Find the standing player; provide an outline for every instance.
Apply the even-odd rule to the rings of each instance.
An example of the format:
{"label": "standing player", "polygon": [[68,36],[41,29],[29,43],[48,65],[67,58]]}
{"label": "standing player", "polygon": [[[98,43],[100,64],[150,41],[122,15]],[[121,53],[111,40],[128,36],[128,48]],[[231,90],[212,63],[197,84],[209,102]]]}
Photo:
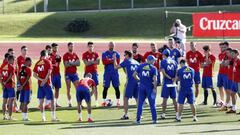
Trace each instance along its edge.
{"label": "standing player", "polygon": [[120,54],[116,51],[114,50],[115,44],[112,42],[110,42],[108,46],[109,48],[110,49],[102,53],[102,60],[104,67],[104,73],[103,77],[104,82],[103,87],[104,87],[103,92],[103,100],[102,106],[106,106],[106,102],[107,92],[110,86],[110,82],[112,82],[112,84],[115,90],[115,92],[117,103],[117,107],[120,107],[120,95],[119,84],[120,86],[118,70],[117,71],[114,67],[114,60],[113,55],[116,55],[116,61],[118,65],[120,62]]}
{"label": "standing player", "polygon": [[156,59],[155,64],[154,62],[154,66],[157,68],[158,72],[158,73],[157,77],[158,79],[157,82],[159,87],[161,85],[160,74],[160,69],[159,65],[160,67],[160,62],[162,59],[162,54],[158,52],[157,51],[157,45],[155,43],[151,43],[150,45],[151,49],[151,51],[145,53],[144,56],[145,61],[149,55],[153,55]]}
{"label": "standing player", "polygon": [[[88,122],[93,122],[93,119],[91,117],[91,96],[95,93],[96,89],[96,85],[93,79],[91,79],[92,75],[90,73],[86,73],[84,78],[80,80],[79,85],[77,87],[76,92],[76,96],[78,104],[77,109],[78,107],[79,120],[81,123],[82,119],[82,100],[84,99],[86,101],[87,105],[87,109],[88,113],[87,118],[88,118]],[[92,89],[91,93],[90,90],[90,89]]]}
{"label": "standing player", "polygon": [[224,64],[227,68],[226,67],[227,77],[227,81],[226,85],[227,83],[226,90],[226,100],[222,107],[221,107],[220,111],[228,111],[229,108],[231,108],[231,102],[230,104],[232,90],[233,80],[233,66],[234,60],[232,56],[232,48],[228,48],[225,50],[226,54],[226,59],[223,61],[226,61],[221,63]]}
{"label": "standing player", "polygon": [[190,42],[190,51],[187,52],[186,56],[186,60],[189,66],[189,67],[193,68],[195,72],[194,76],[195,88],[196,89],[195,93],[195,97],[197,98],[199,94],[199,85],[201,82],[200,73],[200,69],[201,61],[203,60],[203,56],[198,50],[197,52],[196,43],[192,42]]}
{"label": "standing player", "polygon": [[177,47],[175,46],[179,43],[177,43],[178,42],[180,41],[177,41],[175,45],[174,43],[174,39],[170,38],[171,39],[168,39],[169,48],[170,52],[170,57],[176,61],[178,64],[179,60],[180,56],[181,58],[181,53]]}
{"label": "standing player", "polygon": [[[21,76],[18,76],[22,66],[24,66],[25,62],[25,60],[27,53],[27,47],[26,46],[22,46],[21,49],[21,55],[17,57],[17,70],[16,68],[17,72],[17,86],[19,86],[20,78],[19,77]],[[17,89],[16,95],[17,101],[19,98],[20,94],[20,90]],[[22,108],[20,105],[20,110]]]}
{"label": "standing player", "polygon": [[203,47],[205,57],[204,55],[204,57],[201,65],[203,69],[202,86],[202,87],[204,90],[204,100],[202,104],[203,105],[207,105],[208,93],[208,88],[210,88],[212,92],[214,103],[213,101],[213,106],[216,106],[216,101],[217,97],[216,92],[214,89],[213,84],[213,79],[212,81],[213,75],[214,65],[216,60],[215,56],[211,54],[210,49],[211,48],[207,45]]}
{"label": "standing player", "polygon": [[[3,94],[3,103],[2,108],[3,116],[3,120],[12,120],[12,111],[13,103],[15,96],[15,69],[13,63],[14,65],[14,57],[13,55],[9,55],[8,58],[8,63],[2,66],[1,71],[2,76],[2,80]],[[8,115],[10,116],[7,116],[7,109],[8,111]]]}
{"label": "standing player", "polygon": [[220,104],[220,108],[224,103],[224,89],[227,89],[227,67],[225,63],[226,63],[227,56],[226,55],[226,49],[227,49],[229,45],[228,42],[224,42],[219,44],[221,52],[218,56],[218,58],[220,62],[218,76],[217,86],[219,89],[220,98],[219,102]]}
{"label": "standing player", "polygon": [[144,57],[140,54],[138,52],[138,44],[137,43],[133,43],[132,46],[133,59],[140,63],[141,63],[145,62]]}
{"label": "standing player", "polygon": [[[85,72],[84,74],[90,73],[92,75],[92,79],[93,79],[97,87],[98,83],[99,85],[98,75],[97,66],[99,65],[100,61],[98,53],[94,51],[94,46],[93,42],[88,42],[87,47],[88,45],[88,51],[87,51],[82,55],[82,59],[85,65]],[[94,94],[95,96],[96,107],[100,106],[98,104],[98,93],[97,88]]]}
{"label": "standing player", "polygon": [[153,55],[149,55],[147,58],[147,62],[140,65],[139,66],[135,72],[133,74],[134,78],[138,81],[140,82],[139,89],[138,105],[137,110],[137,118],[136,122],[139,124],[141,123],[141,119],[142,113],[143,104],[146,98],[148,98],[148,101],[150,106],[152,117],[152,119],[153,123],[157,123],[157,117],[156,106],[155,102],[157,90],[157,70],[155,66],[152,64],[154,64],[156,59]]}
{"label": "standing player", "polygon": [[233,62],[233,79],[232,86],[231,90],[232,90],[230,94],[231,95],[232,103],[232,108],[228,111],[225,113],[236,113],[237,109],[236,102],[237,99],[236,94],[238,93],[239,96],[240,88],[240,78],[239,80],[240,76],[239,77],[240,73],[240,60],[238,56],[239,56],[239,53],[237,49],[234,49],[230,52],[232,53],[232,57],[234,61]]}
{"label": "standing player", "polygon": [[63,58],[65,69],[65,78],[67,90],[67,94],[68,102],[69,107],[72,107],[71,96],[70,90],[71,88],[71,81],[74,85],[76,89],[77,88],[79,80],[78,74],[77,71],[77,67],[80,66],[80,62],[79,58],[76,53],[73,52],[74,46],[74,44],[70,42],[69,44],[68,42],[68,52],[64,54]]}
{"label": "standing player", "polygon": [[179,69],[177,73],[177,78],[175,79],[180,81],[180,89],[178,97],[178,102],[179,104],[177,121],[180,122],[181,122],[181,120],[183,108],[184,103],[186,98],[187,100],[190,105],[193,116],[193,121],[197,121],[196,112],[196,108],[194,102],[195,98],[194,97],[193,87],[194,81],[194,69],[190,68],[191,67],[186,66],[186,62],[185,60],[181,60],[180,63],[181,68]]}
{"label": "standing player", "polygon": [[[124,120],[125,120],[129,119],[128,114],[128,102],[129,98],[130,98],[134,97],[137,103],[138,94],[138,90],[139,86],[137,81],[134,79],[133,74],[136,70],[139,65],[139,63],[135,60],[132,58],[132,54],[131,52],[126,50],[124,53],[125,58],[123,62],[121,62],[118,66],[116,61],[114,61],[114,65],[115,69],[118,69],[123,68],[125,71],[127,75],[127,81],[125,85],[125,89],[124,94],[125,92],[124,99],[124,113],[125,113],[121,119]],[[115,57],[114,59],[116,59]]]}
{"label": "standing player", "polygon": [[[51,63],[52,61],[50,54],[52,53],[52,47],[50,45],[46,45],[45,48],[45,49],[48,54],[47,58]],[[51,101],[46,99],[45,100],[45,109],[50,109],[51,107]]]}
{"label": "standing player", "polygon": [[55,95],[56,107],[61,107],[58,102],[59,95],[59,91],[61,87],[61,78],[60,69],[61,57],[58,52],[58,44],[54,43],[51,46],[52,50],[52,54],[51,52],[50,57],[53,69],[52,68],[51,76],[52,86],[54,87],[55,91]]}
{"label": "standing player", "polygon": [[30,102],[30,100],[32,88],[31,88],[32,83],[31,79],[32,73],[30,66],[31,67],[32,62],[31,58],[27,57],[24,61],[25,61],[25,64],[20,67],[18,75],[19,79],[19,84],[18,89],[20,92],[20,98],[22,114],[22,119],[23,121],[27,121],[29,120],[28,117],[27,112],[28,114],[28,105]]}
{"label": "standing player", "polygon": [[33,72],[34,72],[33,75],[38,81],[38,89],[37,98],[39,99],[40,103],[40,105],[39,105],[42,115],[42,121],[45,122],[46,120],[45,114],[45,110],[43,104],[44,104],[44,100],[46,97],[46,100],[51,100],[51,113],[52,121],[59,121],[57,120],[55,112],[56,108],[53,95],[52,89],[50,85],[50,77],[52,69],[52,67],[51,63],[48,59],[48,52],[47,54],[46,50],[42,50],[40,54],[41,55],[40,59],[35,65]]}
{"label": "standing player", "polygon": [[164,78],[163,79],[163,84],[161,96],[163,99],[162,106],[162,110],[161,119],[165,119],[165,114],[167,106],[167,101],[169,97],[172,99],[174,107],[176,113],[176,117],[177,119],[178,112],[178,108],[176,98],[177,87],[173,86],[168,86],[174,84],[174,82],[176,75],[177,69],[178,67],[176,61],[169,57],[170,53],[171,52],[167,49],[165,50],[164,50],[162,54],[163,54],[163,60],[161,62],[160,68]]}

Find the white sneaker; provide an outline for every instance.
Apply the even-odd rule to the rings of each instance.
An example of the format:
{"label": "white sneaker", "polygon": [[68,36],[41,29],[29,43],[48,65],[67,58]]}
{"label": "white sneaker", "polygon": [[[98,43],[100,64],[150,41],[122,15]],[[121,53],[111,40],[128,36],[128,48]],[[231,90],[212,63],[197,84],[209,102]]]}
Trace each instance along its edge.
{"label": "white sneaker", "polygon": [[197,117],[193,117],[193,121],[196,122],[198,121]]}
{"label": "white sneaker", "polygon": [[164,113],[162,113],[160,117],[160,119],[166,119],[166,117]]}
{"label": "white sneaker", "polygon": [[44,116],[42,119],[42,122],[46,122],[46,118]]}

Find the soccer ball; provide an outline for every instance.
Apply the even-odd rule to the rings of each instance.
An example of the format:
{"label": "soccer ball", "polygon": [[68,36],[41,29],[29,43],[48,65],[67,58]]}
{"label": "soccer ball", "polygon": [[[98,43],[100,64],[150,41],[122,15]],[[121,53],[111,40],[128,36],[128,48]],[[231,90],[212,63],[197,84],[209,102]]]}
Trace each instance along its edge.
{"label": "soccer ball", "polygon": [[113,101],[111,99],[107,99],[105,102],[107,107],[111,107],[113,105]]}
{"label": "soccer ball", "polygon": [[222,107],[224,103],[222,102],[224,101],[218,100],[216,104],[218,108],[219,107]]}

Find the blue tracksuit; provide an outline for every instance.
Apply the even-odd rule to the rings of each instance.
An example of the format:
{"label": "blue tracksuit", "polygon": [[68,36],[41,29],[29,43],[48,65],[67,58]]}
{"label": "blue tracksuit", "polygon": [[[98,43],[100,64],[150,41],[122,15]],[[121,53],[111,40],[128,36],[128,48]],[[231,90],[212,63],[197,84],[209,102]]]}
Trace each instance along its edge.
{"label": "blue tracksuit", "polygon": [[180,81],[180,89],[178,99],[178,103],[180,104],[184,104],[185,102],[186,97],[189,104],[193,104],[195,99],[193,91],[194,77],[194,69],[190,68],[190,67],[185,66],[181,68],[178,71],[177,75]]}
{"label": "blue tracksuit", "polygon": [[113,58],[113,54],[116,54],[117,61],[120,60],[120,54],[118,52],[114,51],[105,51],[104,53],[103,51],[102,58],[102,62],[107,61],[107,64],[104,64],[104,73],[103,77],[104,83],[104,87],[110,87],[110,82],[112,81],[113,88],[114,87],[119,87],[120,83],[119,80],[119,76],[118,71],[114,69]]}
{"label": "blue tracksuit", "polygon": [[[175,78],[177,70],[177,65],[176,61],[171,58],[167,58],[161,61],[161,70],[163,70],[164,68],[165,73],[172,78]],[[163,80],[163,85],[161,95],[162,98],[169,98],[169,97],[173,99],[177,98],[176,97],[176,87],[167,87],[167,84],[172,84],[173,82],[172,80],[166,77],[164,77]]]}
{"label": "blue tracksuit", "polygon": [[142,110],[143,104],[146,98],[148,98],[152,115],[152,120],[155,121],[156,121],[157,117],[156,110],[155,100],[156,98],[156,94],[153,90],[154,88],[153,81],[153,77],[156,76],[157,76],[157,69],[153,65],[146,63],[144,63],[139,66],[136,71],[137,72],[140,79],[139,94],[138,102],[137,115],[137,121],[141,121],[140,120],[142,114]]}
{"label": "blue tracksuit", "polygon": [[130,98],[135,97],[133,98],[138,98],[138,90],[139,86],[137,81],[134,79],[133,74],[136,70],[138,68],[139,64],[136,60],[132,59],[125,59],[124,61],[120,63],[120,66],[125,69],[125,71],[127,75],[127,79],[125,87],[125,97]]}
{"label": "blue tracksuit", "polygon": [[180,53],[179,49],[175,48],[171,50],[170,48],[170,57],[176,61],[178,64],[178,60],[181,56],[181,51]]}

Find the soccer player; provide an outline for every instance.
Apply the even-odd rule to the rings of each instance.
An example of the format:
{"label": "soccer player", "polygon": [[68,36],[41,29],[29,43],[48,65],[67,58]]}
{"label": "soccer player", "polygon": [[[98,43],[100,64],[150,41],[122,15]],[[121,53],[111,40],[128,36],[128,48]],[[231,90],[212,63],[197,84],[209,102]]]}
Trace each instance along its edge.
{"label": "soccer player", "polygon": [[141,122],[142,110],[145,99],[148,98],[148,101],[150,106],[152,117],[152,119],[153,123],[157,123],[157,119],[156,106],[155,102],[157,90],[157,70],[155,66],[152,64],[154,64],[156,59],[153,55],[149,55],[147,58],[147,62],[139,65],[139,66],[135,72],[133,74],[134,78],[138,81],[140,82],[139,87],[138,105],[137,110],[137,121],[136,119],[137,124],[140,124]]}
{"label": "soccer player", "polygon": [[[52,59],[50,55],[52,52],[52,47],[50,45],[46,45],[45,48],[45,49],[48,54],[47,58],[51,63],[52,61]],[[45,100],[45,109],[50,109],[51,107],[51,101],[46,99]]]}
{"label": "soccer player", "polygon": [[[137,81],[134,79],[133,74],[136,70],[139,65],[139,63],[135,60],[133,59],[132,52],[131,52],[127,50],[124,52],[124,56],[125,58],[123,62],[121,62],[118,66],[116,61],[114,61],[114,65],[115,69],[119,69],[122,68],[124,69],[127,76],[127,81],[125,85],[125,89],[124,94],[125,92],[124,99],[124,113],[125,113],[121,118],[122,120],[126,120],[129,119],[128,114],[128,107],[129,103],[128,102],[129,98],[135,98],[135,99],[137,103],[138,94],[138,90],[139,86]],[[114,59],[116,59],[115,57],[114,55]]]}
{"label": "soccer player", "polygon": [[180,60],[180,64],[181,68],[177,71],[177,75],[176,80],[179,80],[180,82],[180,89],[178,97],[178,104],[179,104],[177,121],[180,122],[181,122],[182,113],[183,109],[183,105],[184,105],[186,98],[190,105],[193,116],[193,121],[197,121],[196,112],[196,108],[194,102],[195,99],[193,90],[194,78],[194,69],[190,67],[186,66],[186,61],[184,60]]}
{"label": "soccer player", "polygon": [[167,106],[167,101],[169,97],[172,99],[174,107],[176,114],[176,118],[178,114],[178,108],[176,98],[177,87],[173,86],[169,86],[169,85],[173,85],[175,79],[178,66],[177,65],[176,61],[169,57],[170,56],[170,52],[167,48],[166,50],[164,50],[162,54],[163,54],[163,60],[161,62],[160,68],[163,75],[163,85],[162,89],[161,96],[163,99],[162,106],[162,110],[161,119],[165,119],[165,114]]}
{"label": "soccer player", "polygon": [[207,45],[203,47],[205,57],[204,55],[204,57],[202,61],[201,66],[203,69],[202,86],[202,87],[204,90],[204,100],[202,104],[200,105],[207,105],[208,93],[208,89],[211,89],[213,97],[213,106],[216,107],[216,103],[217,95],[215,89],[214,91],[213,83],[213,79],[212,81],[213,75],[214,65],[216,60],[215,56],[210,52],[210,47]]}
{"label": "soccer player", "polygon": [[[169,48],[170,52],[170,57],[176,61],[178,64],[179,61],[180,56],[181,58],[181,53],[179,49],[176,47],[177,43],[175,45],[174,43],[174,39],[173,38],[169,38],[168,41]],[[178,40],[177,42],[179,42]]]}
{"label": "soccer player", "polygon": [[114,50],[115,44],[116,43],[110,42],[108,46],[109,48],[110,49],[102,53],[102,60],[104,67],[104,73],[103,77],[104,82],[103,87],[104,87],[103,92],[103,100],[102,106],[106,106],[106,102],[107,92],[110,86],[110,82],[112,82],[112,84],[115,90],[116,100],[117,100],[116,103],[117,107],[120,107],[120,95],[119,84],[120,86],[118,70],[117,71],[114,67],[114,60],[113,55],[116,55],[116,61],[118,65],[120,62],[120,54],[116,51]]}
{"label": "soccer player", "polygon": [[14,56],[15,52],[14,52],[13,48],[9,48],[7,52],[8,54],[9,52],[9,54]]}
{"label": "soccer player", "polygon": [[55,91],[55,95],[56,107],[61,107],[58,102],[59,95],[59,91],[61,87],[61,77],[60,70],[61,56],[59,55],[58,48],[58,44],[54,43],[51,45],[52,51],[51,55],[50,53],[50,59],[52,64],[53,70],[52,68],[51,76],[52,86],[54,87]]}
{"label": "soccer player", "polygon": [[80,66],[80,62],[79,58],[76,53],[72,52],[74,51],[74,44],[70,42],[68,44],[68,52],[64,54],[63,59],[64,64],[65,68],[65,78],[67,90],[67,94],[68,102],[69,107],[72,107],[71,96],[70,90],[71,88],[71,81],[74,85],[76,89],[77,88],[79,80],[78,74],[77,71],[77,67]]}
{"label": "soccer player", "polygon": [[[218,75],[217,86],[219,89],[220,98],[219,103],[221,104],[220,108],[224,103],[225,105],[224,100],[225,102],[224,97],[224,89],[227,89],[227,67],[225,63],[226,63],[227,56],[226,55],[226,49],[227,49],[229,45],[228,42],[223,42],[225,43],[220,43],[219,45],[221,52],[218,56],[218,58],[220,62]],[[226,94],[227,96],[227,91]]]}
{"label": "soccer player", "polygon": [[[27,47],[26,46],[22,46],[21,49],[21,55],[17,57],[17,70],[16,68],[17,72],[17,87],[19,87],[20,83],[19,85],[20,81],[20,76],[18,76],[22,66],[24,66],[25,62],[25,60],[27,53]],[[20,90],[17,89],[16,95],[16,99],[18,100],[20,95]],[[20,110],[22,108],[20,105]]]}
{"label": "soccer player", "polygon": [[200,73],[200,69],[201,61],[203,60],[203,56],[202,53],[199,52],[196,47],[196,43],[192,42],[190,42],[190,51],[187,52],[186,56],[186,60],[189,66],[189,67],[193,68],[195,72],[194,76],[195,88],[196,89],[195,92],[195,97],[197,98],[199,94],[199,85],[201,82]]}
{"label": "soccer player", "polygon": [[[82,55],[82,59],[85,65],[85,72],[84,74],[90,73],[92,75],[92,79],[93,79],[97,87],[99,85],[98,72],[97,66],[99,65],[100,61],[100,59],[98,53],[94,51],[94,46],[93,42],[88,42],[87,47],[88,47],[88,51],[84,52]],[[96,107],[100,106],[98,104],[98,92],[96,88],[95,94],[94,92]]]}
{"label": "soccer player", "polygon": [[140,63],[146,62],[145,61],[142,55],[138,53],[138,47],[139,47],[137,43],[133,43],[132,46],[133,59]]}
{"label": "soccer player", "polygon": [[160,67],[160,62],[162,59],[162,54],[158,52],[157,51],[157,45],[155,43],[151,43],[150,45],[151,49],[151,51],[145,53],[144,56],[145,61],[149,55],[153,55],[156,59],[155,64],[154,62],[154,66],[157,68],[158,72],[158,73],[157,77],[158,79],[157,82],[159,87],[161,84],[160,73],[160,69],[159,65]]}
{"label": "soccer player", "polygon": [[[93,122],[93,119],[91,117],[91,96],[95,93],[96,89],[96,85],[93,79],[91,79],[92,75],[90,73],[86,73],[84,78],[80,80],[79,85],[77,87],[76,96],[78,104],[77,109],[78,107],[79,120],[80,122],[83,121],[82,118],[82,100],[84,99],[86,101],[87,105],[87,109],[88,113],[87,118],[88,116],[88,122]],[[92,89],[91,93],[90,90],[90,89]]]}
{"label": "soccer player", "polygon": [[[15,68],[13,64],[15,59],[13,55],[9,55],[8,58],[8,63],[4,64],[1,69],[2,79],[3,94],[3,103],[2,108],[3,116],[3,120],[13,120],[12,115],[13,102],[15,97]],[[8,115],[10,116],[7,116],[7,109],[8,111]]]}
{"label": "soccer player", "polygon": [[32,61],[30,57],[26,57],[26,59],[24,61],[25,64],[20,66],[22,67],[19,70],[18,74],[19,80],[19,84],[18,89],[20,92],[20,97],[21,107],[20,105],[22,112],[22,120],[24,121],[28,121],[28,105],[30,102],[31,93],[32,89],[31,87],[32,83],[31,79],[32,73],[31,69]]}
{"label": "soccer player", "polygon": [[234,61],[233,62],[233,79],[232,86],[231,90],[232,90],[230,94],[231,95],[232,103],[232,108],[228,111],[225,113],[236,113],[237,109],[236,102],[237,99],[236,94],[238,93],[239,96],[240,88],[240,64],[239,53],[237,49],[234,49],[230,52],[232,53],[232,57]]}
{"label": "soccer player", "polygon": [[228,111],[229,108],[231,108],[231,102],[230,104],[232,90],[233,80],[233,66],[234,60],[232,56],[232,48],[228,48],[225,50],[226,54],[226,59],[223,61],[226,61],[221,63],[227,67],[226,71],[227,73],[227,81],[226,85],[227,83],[226,90],[226,101],[220,109],[219,111]]}
{"label": "soccer player", "polygon": [[55,112],[56,108],[54,99],[52,89],[50,85],[50,79],[52,68],[51,62],[48,59],[48,53],[45,51],[47,50],[42,50],[40,54],[41,56],[39,61],[37,61],[33,70],[33,75],[38,81],[38,89],[37,98],[39,99],[40,103],[39,107],[40,107],[41,112],[42,116],[42,121],[45,122],[46,120],[45,114],[45,110],[43,104],[44,104],[44,100],[46,97],[46,100],[51,100],[51,115],[52,121],[58,121],[57,117],[56,119],[56,114]]}

